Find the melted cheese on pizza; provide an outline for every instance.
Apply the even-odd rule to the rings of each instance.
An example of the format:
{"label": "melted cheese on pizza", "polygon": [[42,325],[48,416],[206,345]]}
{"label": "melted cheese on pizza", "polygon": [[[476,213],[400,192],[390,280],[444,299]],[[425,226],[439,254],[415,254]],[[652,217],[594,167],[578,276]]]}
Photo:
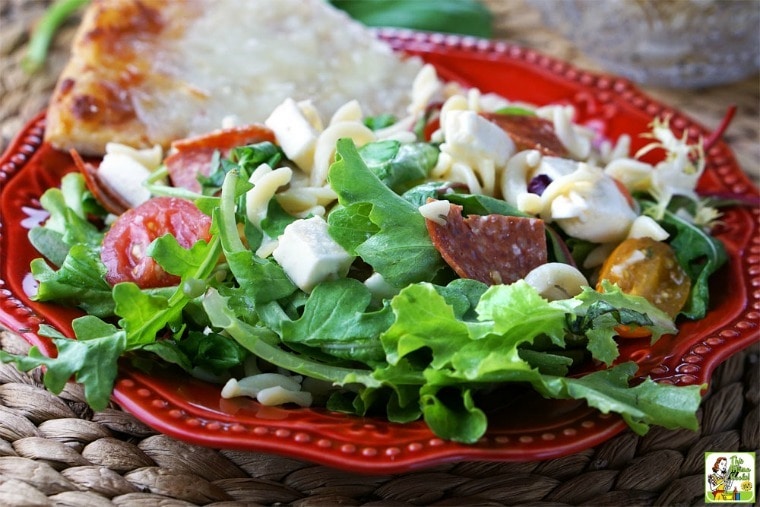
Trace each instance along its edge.
{"label": "melted cheese on pizza", "polygon": [[72,57],[60,78],[48,110],[46,140],[61,149],[74,148],[86,154],[103,154],[106,142],[117,142],[140,148],[158,144],[166,147],[173,140],[218,129],[225,118],[233,116],[241,123],[262,122],[274,108],[288,98],[312,101],[327,118],[348,100],[358,99],[368,115],[392,111],[402,116],[409,101],[408,90],[422,63],[414,59],[402,59],[368,30],[322,0],[95,0],[87,9],[72,49]]}

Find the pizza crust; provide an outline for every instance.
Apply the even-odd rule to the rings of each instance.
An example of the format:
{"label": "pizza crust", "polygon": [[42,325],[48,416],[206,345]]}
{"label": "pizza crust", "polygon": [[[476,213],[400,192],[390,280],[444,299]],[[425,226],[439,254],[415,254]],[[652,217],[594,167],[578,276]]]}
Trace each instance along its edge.
{"label": "pizza crust", "polygon": [[151,65],[144,57],[158,50],[166,25],[167,7],[176,3],[157,0],[117,0],[99,1],[95,0],[86,11],[73,43],[71,58],[60,76],[47,111],[45,140],[62,149],[74,148],[85,154],[103,154],[106,143],[113,140],[136,147],[148,147],[155,141],[162,145],[166,140],[150,139],[136,113],[132,94],[136,87],[150,86]]}
{"label": "pizza crust", "polygon": [[322,0],[181,0],[93,0],[86,10],[72,47],[72,56],[59,79],[47,112],[46,140],[61,150],[75,149],[86,155],[103,155],[107,142],[116,142],[139,148],[160,145],[167,149],[174,140],[219,129],[225,120],[233,117],[237,123],[261,123],[284,99],[311,100],[322,115],[328,117],[347,101],[357,98],[368,115],[390,112],[402,116],[408,104],[412,81],[423,64],[415,58],[404,59],[374,37],[371,31]]}

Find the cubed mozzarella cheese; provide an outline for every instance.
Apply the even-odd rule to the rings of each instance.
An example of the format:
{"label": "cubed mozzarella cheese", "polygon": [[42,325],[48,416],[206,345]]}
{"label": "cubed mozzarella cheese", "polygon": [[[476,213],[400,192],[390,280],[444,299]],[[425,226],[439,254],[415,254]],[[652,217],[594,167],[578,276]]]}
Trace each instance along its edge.
{"label": "cubed mozzarella cheese", "polygon": [[118,143],[111,142],[106,144],[106,154],[114,154],[118,153],[126,155],[138,162],[150,171],[154,171],[159,168],[163,160],[163,149],[158,144],[151,148],[141,149],[136,149],[130,146]]}
{"label": "cubed mozzarella cheese", "polygon": [[463,110],[453,110],[446,113],[443,128],[445,142],[440,149],[450,154],[455,161],[460,161],[472,166],[476,166],[484,159],[492,160],[496,167],[503,167],[514,152],[515,146],[512,140],[500,127],[473,111]]}
{"label": "cubed mozzarella cheese", "polygon": [[319,282],[345,277],[354,258],[332,239],[328,232],[328,225],[322,217],[317,216],[307,219],[300,219],[288,225],[279,239],[278,244],[273,253],[273,257],[282,267],[290,279],[302,290],[309,293]]}
{"label": "cubed mozzarella cheese", "polygon": [[317,138],[317,133],[313,125],[300,109],[298,104],[294,100],[289,98],[277,107],[265,121],[266,125],[274,132],[277,142],[287,157],[298,165],[298,167],[307,172],[311,171]]}
{"label": "cubed mozzarella cheese", "polygon": [[372,295],[373,301],[377,303],[385,299],[390,299],[399,293],[399,289],[391,285],[384,279],[380,273],[375,272],[364,281],[364,284],[369,290]]}
{"label": "cubed mozzarella cheese", "polygon": [[124,199],[131,207],[135,207],[149,199],[151,195],[144,183],[152,173],[147,168],[129,155],[124,153],[109,153],[104,156],[98,169],[98,178],[114,192]]}

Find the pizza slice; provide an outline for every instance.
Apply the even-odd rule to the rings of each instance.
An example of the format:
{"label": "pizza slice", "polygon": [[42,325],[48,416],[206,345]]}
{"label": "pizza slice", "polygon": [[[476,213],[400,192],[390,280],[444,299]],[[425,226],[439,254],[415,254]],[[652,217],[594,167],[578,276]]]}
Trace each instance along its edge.
{"label": "pizza slice", "polygon": [[61,150],[75,149],[85,155],[102,155],[108,142],[117,142],[139,148],[157,145],[168,147],[171,141],[217,129],[232,117],[235,123],[261,123],[273,109],[285,99],[310,100],[326,118],[348,100],[358,99],[367,115],[392,112],[402,115],[409,100],[409,89],[422,64],[415,58],[404,59],[375,37],[370,30],[322,0],[93,0],[86,10],[72,48],[72,56],[59,79],[47,113],[46,140]]}

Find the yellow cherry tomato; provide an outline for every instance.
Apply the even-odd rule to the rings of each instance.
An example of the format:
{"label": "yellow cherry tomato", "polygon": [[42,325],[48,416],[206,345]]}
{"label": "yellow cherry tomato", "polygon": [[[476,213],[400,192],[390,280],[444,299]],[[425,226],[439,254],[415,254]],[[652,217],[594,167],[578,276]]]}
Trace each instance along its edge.
{"label": "yellow cherry tomato", "polygon": [[[618,285],[624,293],[643,297],[674,319],[686,302],[691,288],[691,280],[678,262],[673,249],[666,243],[645,237],[627,239],[620,243],[605,261],[599,274],[598,290],[602,290],[601,281],[605,280]],[[619,326],[620,336],[639,337],[649,334],[645,329]]]}

